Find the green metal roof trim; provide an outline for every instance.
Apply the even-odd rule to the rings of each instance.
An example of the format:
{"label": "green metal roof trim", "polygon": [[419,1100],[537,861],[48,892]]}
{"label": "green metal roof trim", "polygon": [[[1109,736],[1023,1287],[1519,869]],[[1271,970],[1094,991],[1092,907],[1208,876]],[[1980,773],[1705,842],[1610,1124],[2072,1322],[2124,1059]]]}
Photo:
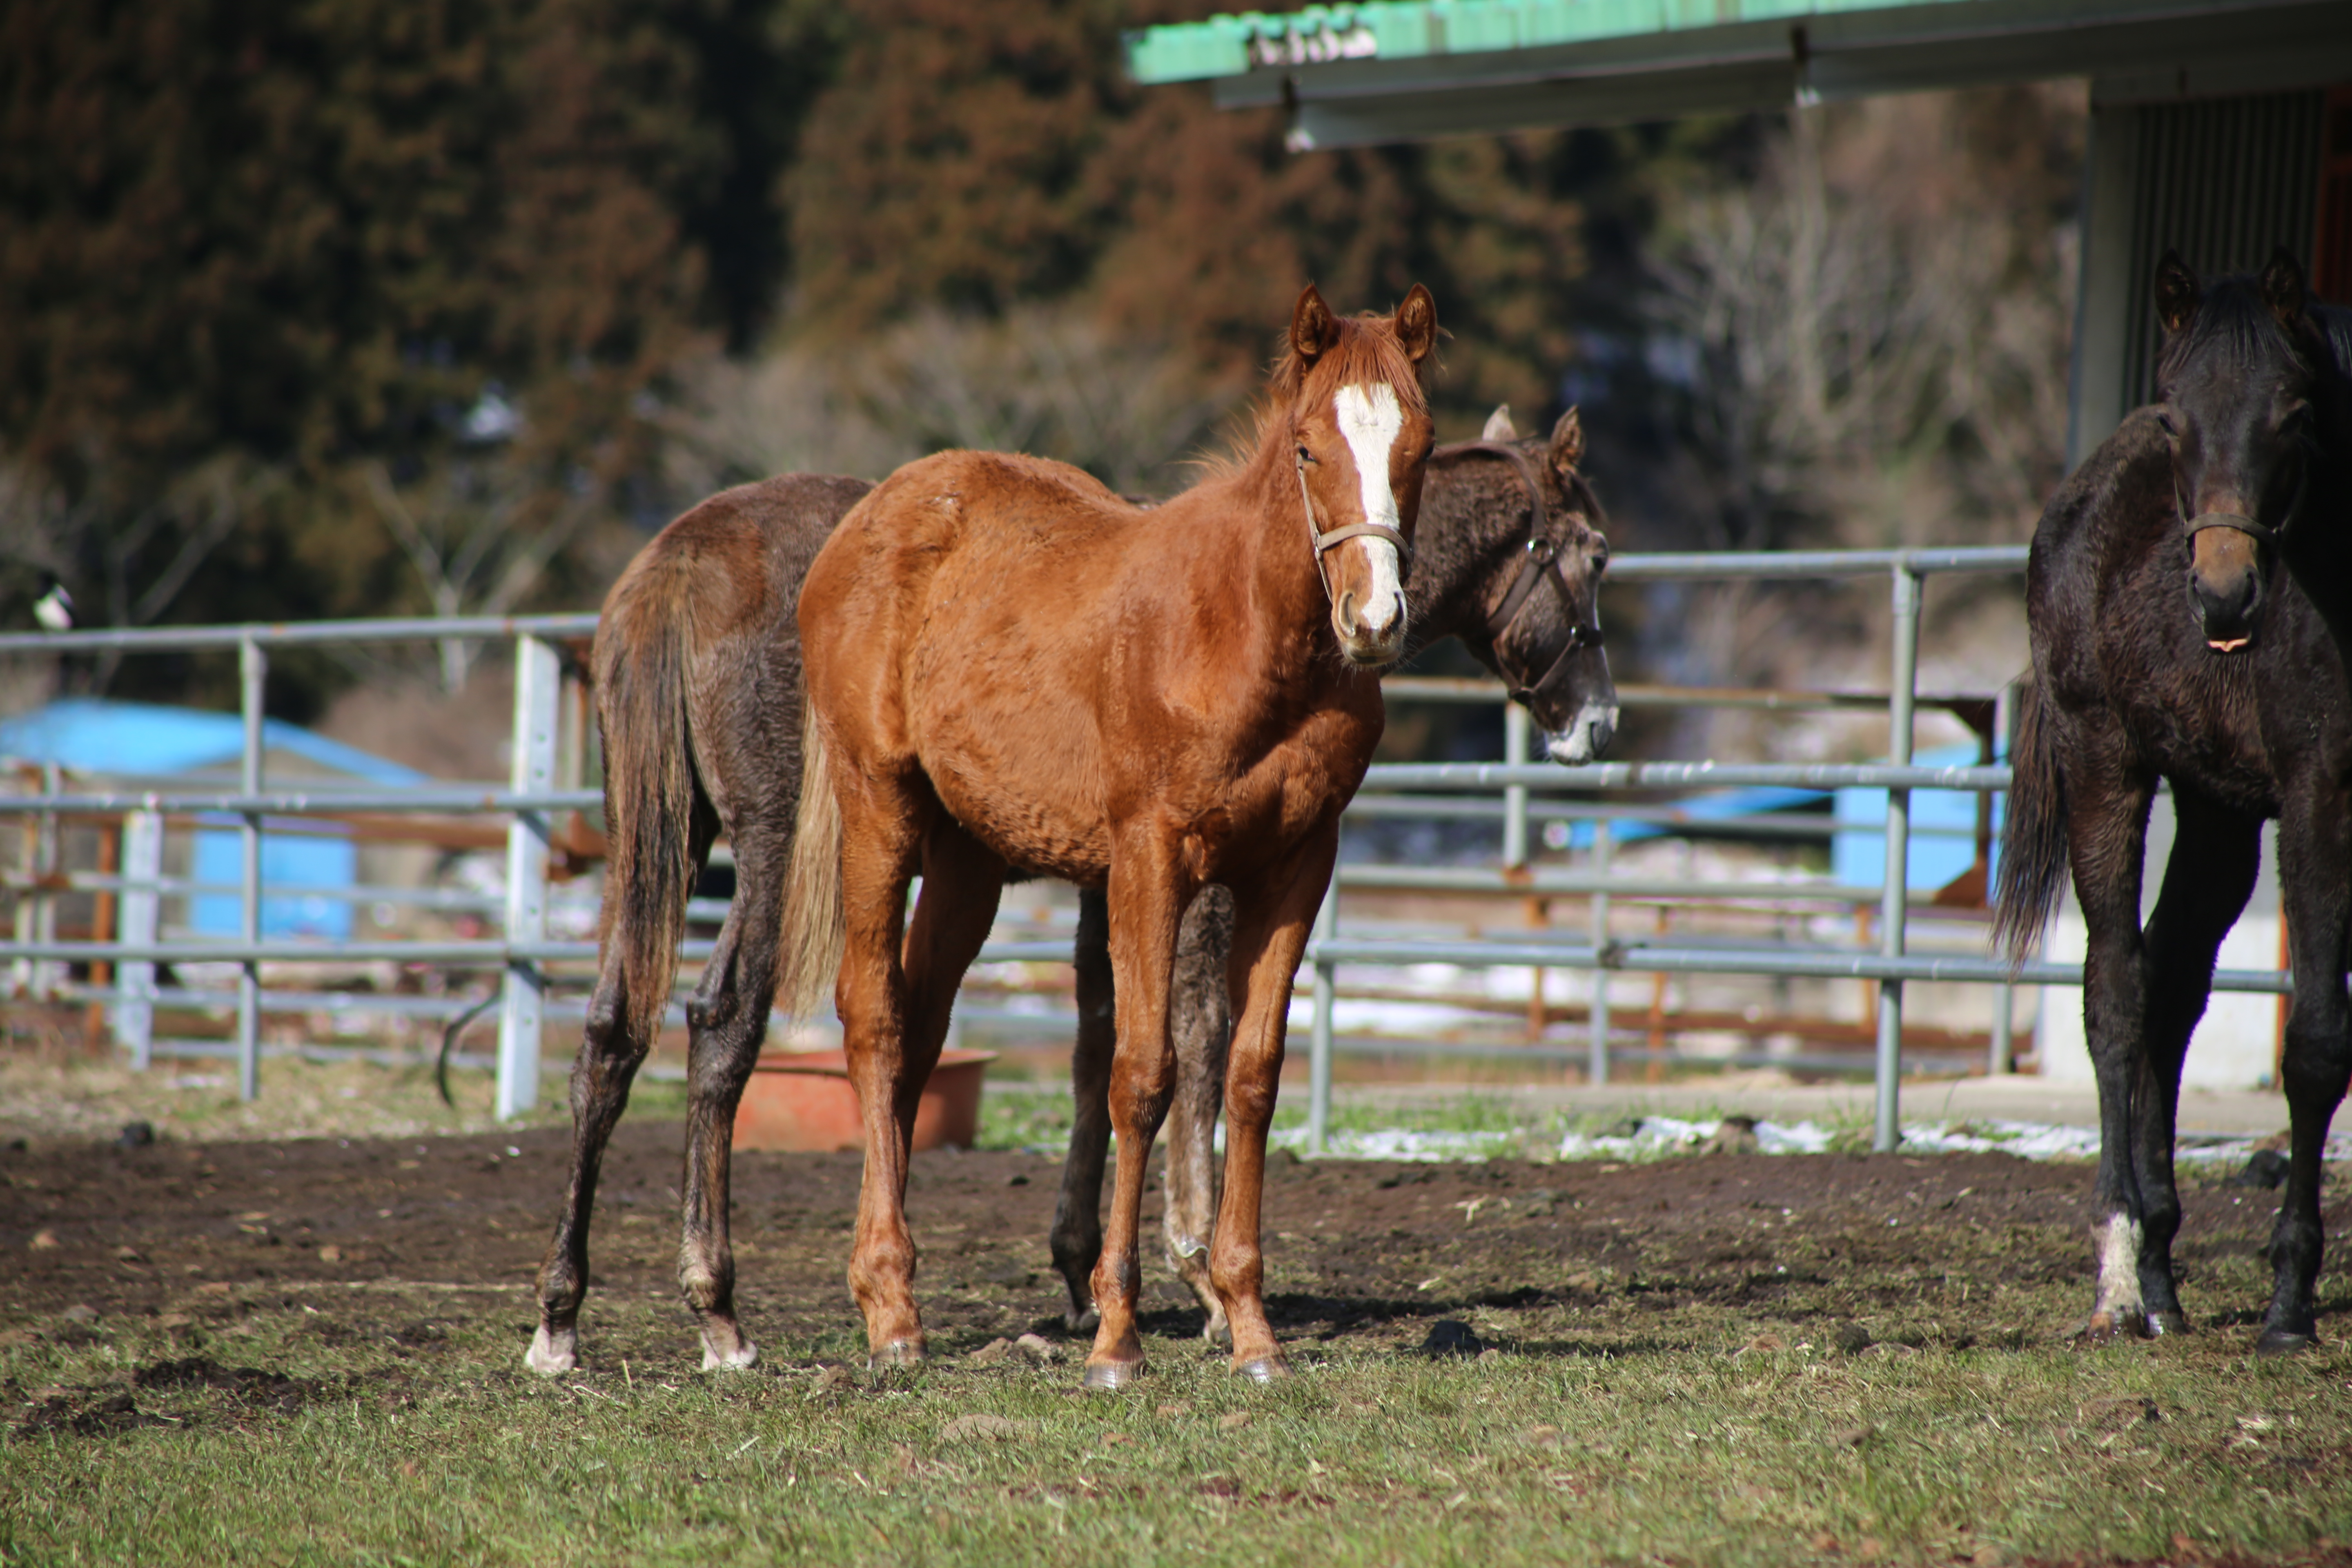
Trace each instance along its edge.
{"label": "green metal roof trim", "polygon": [[2128,35],[2141,26],[2196,21],[2227,26],[2227,18],[2263,13],[2317,15],[2326,35],[2347,8],[2270,0],[1370,0],[1280,13],[1244,13],[1129,32],[1124,38],[1130,75],[1144,85],[1337,67],[1346,73],[1353,62],[1422,61],[1544,50],[1548,65],[1568,64],[1591,45],[1605,58],[1662,47],[1674,55],[1709,48],[1707,38],[1751,37],[1821,21],[1859,41],[1886,30],[1924,41],[1942,32],[1956,39],[2000,35],[2022,41],[2091,29]]}
{"label": "green metal roof trim", "polygon": [[1559,46],[1759,22],[1789,21],[1834,14],[1932,8],[1963,0],[1369,0],[1366,4],[1310,6],[1289,14],[1248,13],[1216,16],[1200,23],[1153,26],[1126,35],[1129,69],[1138,83],[1157,84],[1238,75],[1261,68],[1281,68],[1355,59],[1400,59]]}

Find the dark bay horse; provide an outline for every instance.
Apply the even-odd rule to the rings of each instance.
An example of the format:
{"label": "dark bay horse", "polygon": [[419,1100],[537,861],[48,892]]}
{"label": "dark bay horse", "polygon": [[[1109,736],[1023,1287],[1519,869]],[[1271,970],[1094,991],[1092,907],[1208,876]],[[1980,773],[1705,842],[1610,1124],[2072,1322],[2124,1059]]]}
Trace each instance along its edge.
{"label": "dark bay horse", "polygon": [[[1006,875],[1015,869],[1107,889],[1111,960],[1120,993],[1109,1103],[1119,1142],[1104,1247],[1091,1283],[1100,1321],[1084,1379],[1097,1389],[1124,1386],[1143,1363],[1135,1321],[1146,1162],[1175,1084],[1166,1009],[1180,921],[1202,886],[1221,882],[1234,892],[1236,926],[1227,982],[1239,1014],[1226,1078],[1227,1162],[1209,1269],[1232,1328],[1235,1370],[1265,1381],[1287,1371],[1264,1309],[1258,1223],[1265,1136],[1274,1107],[1292,978],[1336,856],[1339,815],[1367,767],[1384,722],[1376,671],[1405,649],[1404,571],[1433,432],[1419,374],[1437,331],[1431,297],[1417,285],[1391,317],[1338,317],[1307,289],[1259,417],[1256,450],[1156,509],[1135,508],[1079,470],[1041,459],[950,452],[905,466],[851,510],[811,565],[800,602],[808,763],[784,914],[790,953],[781,992],[795,1013],[832,977],[851,1078],[862,1102],[867,1152],[850,1275],[877,1363],[915,1363],[925,1356],[903,1201],[912,1116],[945,1034],[956,986],[989,931]],[[909,923],[907,889],[918,871],[924,884]]]}
{"label": "dark bay horse", "polygon": [[[1563,415],[1548,439],[1516,437],[1507,410],[1496,410],[1481,439],[1436,449],[1424,485],[1415,561],[1408,584],[1413,639],[1421,647],[1458,635],[1482,664],[1503,677],[1546,732],[1550,755],[1565,763],[1595,761],[1612,740],[1618,714],[1600,627],[1596,589],[1608,559],[1603,511],[1582,470],[1584,438],[1575,409]],[[1226,889],[1212,884],[1195,900],[1181,926],[1171,1000],[1178,1082],[1170,1112],[1163,1228],[1167,1259],[1207,1310],[1206,1338],[1222,1341],[1227,1322],[1207,1266],[1218,1195],[1213,1136],[1223,1089],[1231,1019],[1224,984],[1234,909]],[[1115,1002],[1104,895],[1082,890],[1076,956],[1078,1032],[1072,1060],[1076,1115],[1051,1239],[1052,1256],[1070,1291],[1069,1324],[1082,1328],[1091,1315],[1090,1277],[1100,1248],[1100,1194],[1111,1128],[1108,1095],[1113,1052]]]}
{"label": "dark bay horse", "polygon": [[[783,875],[801,792],[801,680],[794,610],[807,565],[845,513],[873,487],[862,480],[793,475],[729,489],[686,512],[641,552],[607,596],[593,661],[604,748],[609,838],[600,979],[572,1085],[575,1135],[571,1184],[540,1281],[541,1320],[530,1363],[550,1373],[573,1366],[598,1163],[672,986],[688,891],[719,830],[729,835],[737,861],[737,898],[689,1007],[691,1098],[680,1270],[713,1366],[749,1364],[754,1353],[733,1319],[727,1173],[734,1108],[762,1040],[775,986]],[[1593,603],[1607,549],[1600,508],[1580,470],[1584,437],[1572,411],[1544,442],[1514,440],[1500,411],[1486,433],[1516,447],[1530,474],[1475,442],[1439,450],[1426,476],[1407,594],[1415,644],[1459,632],[1480,659],[1528,695],[1556,753],[1605,747],[1617,713]],[[1215,1193],[1206,1167],[1231,1016],[1223,979],[1233,914],[1230,895],[1213,886],[1184,919],[1173,1006],[1180,1062],[1171,1175],[1187,1195],[1169,1219],[1172,1255],[1206,1288],[1200,1249],[1177,1249],[1178,1214],[1196,1216],[1181,1235],[1205,1237]],[[1108,944],[1099,895],[1086,893],[1079,945],[1082,1021],[1075,1067],[1080,1115],[1055,1234],[1055,1257],[1082,1256],[1072,1287],[1080,1310],[1092,1303],[1086,1279],[1097,1258],[1112,1030]],[[1540,519],[1527,500],[1532,478],[1547,499]]]}
{"label": "dark bay horse", "polygon": [[[2103,1143],[2091,1225],[2098,1265],[2089,1338],[2185,1331],[2170,1253],[2181,1215],[2172,1159],[2181,1062],[2208,999],[2217,948],[2255,887],[2262,821],[2279,819],[2280,874],[2296,981],[2283,1062],[2293,1137],[2288,1184],[2270,1249],[2276,1279],[2257,1349],[2277,1354],[2315,1342],[2321,1145],[2352,1069],[2345,973],[2352,910],[2352,691],[2344,648],[2352,603],[2352,387],[2338,366],[2352,334],[2308,307],[2302,269],[2282,250],[2261,275],[2200,281],[2172,254],[2158,268],[2158,404],[2133,412],[2052,498],[2034,537],[2027,582],[2034,675],[2022,703],[1997,899],[1996,933],[2018,955],[2040,938],[2068,866],[2088,930],[2084,1017],[2100,1093]],[[2179,829],[2152,917],[2139,926],[2146,826],[2158,778],[2170,783]]]}

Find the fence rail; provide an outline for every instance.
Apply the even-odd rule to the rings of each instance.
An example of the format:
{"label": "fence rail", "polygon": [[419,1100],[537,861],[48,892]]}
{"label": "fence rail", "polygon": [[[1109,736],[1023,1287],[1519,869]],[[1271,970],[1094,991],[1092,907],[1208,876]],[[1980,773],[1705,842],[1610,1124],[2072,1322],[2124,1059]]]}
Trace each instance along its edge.
{"label": "fence rail", "polygon": [[[245,744],[236,789],[67,792],[0,797],[0,815],[50,823],[80,816],[145,823],[157,842],[163,816],[228,818],[238,829],[243,873],[235,888],[163,877],[154,863],[100,875],[36,873],[9,879],[22,908],[82,887],[144,904],[112,941],[51,941],[22,921],[0,957],[21,964],[113,964],[119,1006],[223,1005],[232,995],[154,984],[156,963],[238,965],[235,1047],[242,1093],[257,1094],[258,1019],[264,1012],[320,1010],[325,992],[263,993],[261,963],[387,961],[490,970],[501,976],[497,1112],[509,1118],[535,1102],[549,966],[593,961],[593,942],[549,939],[545,925],[551,816],[597,808],[599,791],[557,786],[556,731],[568,648],[594,633],[593,614],[0,635],[0,654],[237,652]],[[1500,868],[1343,865],[1311,940],[1310,1138],[1319,1147],[1328,1125],[1337,966],[1418,964],[1854,979],[1876,982],[1877,1144],[1894,1146],[1905,983],[1958,982],[1996,986],[1995,1055],[2001,1055],[2010,984],[2079,985],[2077,966],[1906,952],[1911,791],[2000,792],[2010,784],[2005,765],[1913,766],[1912,731],[1918,708],[1945,708],[1986,729],[1994,700],[1919,694],[1916,679],[1921,584],[1931,574],[2022,572],[2023,547],[1734,554],[1622,554],[1611,563],[1612,583],[1886,577],[1891,586],[1893,667],[1885,693],[1623,687],[1626,706],[1885,710],[1890,726],[1886,762],[1851,764],[1696,762],[1607,763],[1574,767],[1531,762],[1526,713],[1507,707],[1505,763],[1375,765],[1351,816],[1501,818],[1505,847]],[[517,668],[511,774],[505,787],[437,785],[406,789],[268,786],[262,719],[268,650],[282,647],[511,639]],[[499,939],[310,942],[262,939],[262,827],[359,814],[507,817],[504,894],[438,896],[502,915]],[[1613,873],[1614,828],[1631,820],[1667,824],[1674,830],[1743,831],[1738,823],[1692,821],[1681,806],[1601,800],[1615,791],[1757,788],[1886,790],[1884,885],[1864,888],[1821,879],[1727,883]],[[1401,940],[1340,932],[1338,895],[1344,889],[1589,897],[1593,928],[1585,941]],[[1683,945],[1621,939],[1609,932],[1611,900],[1702,899],[1719,904],[1879,906],[1878,949]],[[241,932],[237,941],[161,941],[154,922],[156,899],[200,890],[237,893]],[[1529,825],[1560,820],[1591,824],[1594,850],[1586,868],[1531,864]],[[1492,682],[1400,678],[1388,684],[1396,700],[1494,703],[1502,693]],[[998,941],[982,950],[982,962],[1066,962],[1062,942]],[[1608,990],[1595,986],[1587,1070],[1605,1078],[1612,1054]],[[2292,984],[2284,973],[2224,972],[2219,989],[2281,992]],[[1815,839],[1844,826],[1785,822],[1755,826],[1787,839]],[[443,999],[399,998],[410,1014],[439,1016],[456,1004]],[[709,956],[711,942],[685,943],[688,962]]]}

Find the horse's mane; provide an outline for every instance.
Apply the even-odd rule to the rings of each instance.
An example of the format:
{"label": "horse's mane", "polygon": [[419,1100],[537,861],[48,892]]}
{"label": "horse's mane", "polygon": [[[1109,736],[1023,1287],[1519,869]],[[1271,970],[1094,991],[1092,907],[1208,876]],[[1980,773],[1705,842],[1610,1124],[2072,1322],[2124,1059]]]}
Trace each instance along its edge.
{"label": "horse's mane", "polygon": [[2168,335],[2160,347],[2157,368],[2159,382],[2167,381],[2197,357],[2218,352],[2238,365],[2251,365],[2283,342],[2299,366],[2308,373],[2317,373],[2331,355],[2323,331],[2307,309],[2298,319],[2297,330],[2291,330],[2277,320],[2263,297],[2259,278],[2250,274],[2232,274],[2208,280],[2187,331]]}
{"label": "horse's mane", "polygon": [[1225,450],[1204,455],[1197,460],[1204,479],[1228,478],[1245,470],[1264,449],[1273,427],[1286,416],[1309,374],[1328,369],[1335,370],[1339,385],[1383,383],[1398,387],[1408,411],[1426,414],[1427,403],[1418,369],[1405,353],[1387,317],[1368,310],[1352,317],[1338,317],[1339,341],[1310,365],[1287,345],[1274,363],[1265,385],[1246,420],[1232,429]]}

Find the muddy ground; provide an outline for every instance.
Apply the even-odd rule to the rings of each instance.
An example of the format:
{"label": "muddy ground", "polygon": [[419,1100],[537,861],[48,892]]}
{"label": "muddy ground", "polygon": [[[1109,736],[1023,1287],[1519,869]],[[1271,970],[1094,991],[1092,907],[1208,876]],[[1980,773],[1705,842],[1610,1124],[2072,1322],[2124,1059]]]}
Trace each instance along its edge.
{"label": "muddy ground", "polygon": [[[1989,1155],[1772,1156],[1719,1153],[1646,1164],[1274,1163],[1266,1204],[1269,1305],[1278,1331],[1303,1354],[1322,1340],[1420,1343],[1441,1319],[1467,1321],[1486,1341],[1529,1350],[1660,1348],[1723,1330],[1839,1344],[2020,1344],[2063,1337],[2088,1301],[2088,1167]],[[0,1344],[133,1327],[185,1331],[191,1345],[243,1313],[310,1310],[335,1334],[378,1336],[427,1354],[438,1323],[507,1324],[518,1357],[534,1320],[530,1287],[562,1185],[567,1134],[544,1131],[419,1140],[150,1144],[37,1141],[0,1153]],[[909,1215],[922,1259],[918,1289],[936,1353],[955,1354],[1024,1331],[1060,1336],[1063,1293],[1045,1250],[1057,1163],[1028,1152],[936,1152],[914,1160]],[[864,1348],[844,1276],[860,1167],[856,1156],[746,1152],[735,1157],[735,1232],[744,1321],[772,1357],[850,1358]],[[625,1123],[607,1161],[593,1254],[595,1289],[607,1299],[674,1301],[679,1125]],[[2258,1267],[2276,1195],[2230,1184],[2216,1172],[2188,1174],[2179,1257],[2189,1312],[2198,1326],[2251,1337],[2268,1270]],[[601,1315],[593,1294],[583,1324],[586,1359],[686,1369],[697,1355],[687,1311]],[[1148,1331],[1178,1338],[1198,1332],[1201,1314],[1164,1269],[1147,1274]],[[2323,1336],[2340,1338],[2352,1300],[2336,1268],[2322,1282]],[[2328,1232],[2346,1237],[2352,1206],[2341,1180],[2329,1186]],[[417,1287],[437,1304],[420,1321]]]}

